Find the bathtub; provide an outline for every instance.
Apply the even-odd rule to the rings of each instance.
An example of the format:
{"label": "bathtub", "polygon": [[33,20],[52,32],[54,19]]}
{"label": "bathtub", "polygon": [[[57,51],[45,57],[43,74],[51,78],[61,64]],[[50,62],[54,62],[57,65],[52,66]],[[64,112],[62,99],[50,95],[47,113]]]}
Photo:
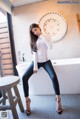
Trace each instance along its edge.
{"label": "bathtub", "polygon": [[[55,60],[51,60],[54,68],[56,72],[60,86],[60,90],[61,94],[80,94],[80,58],[73,58],[71,59],[63,59]],[[52,84],[52,83],[48,75],[44,69],[42,68],[40,68],[37,73],[34,74],[30,77],[29,82],[30,91],[30,95],[50,95],[54,94],[54,90]],[[19,64],[16,67],[17,70],[20,77],[21,82],[22,80],[22,75],[23,75],[25,71],[28,67],[31,62],[23,62]]]}

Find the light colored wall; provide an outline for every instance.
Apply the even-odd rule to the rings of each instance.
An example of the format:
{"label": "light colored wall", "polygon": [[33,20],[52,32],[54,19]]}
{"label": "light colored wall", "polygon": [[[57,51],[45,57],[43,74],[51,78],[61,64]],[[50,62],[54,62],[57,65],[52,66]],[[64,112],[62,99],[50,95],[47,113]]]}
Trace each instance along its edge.
{"label": "light colored wall", "polygon": [[14,7],[12,19],[13,23],[14,36],[16,52],[17,60],[19,62],[18,52],[20,51],[20,52],[25,54],[25,58],[27,62],[32,60],[32,56],[29,44],[30,39],[29,36],[29,27],[33,22],[38,23],[40,18],[45,14],[49,12],[58,12],[64,16],[67,22],[68,26],[68,31],[65,37],[60,41],[53,44],[53,48],[49,53],[49,57],[52,59],[58,59],[69,58],[80,57],[80,33],[78,27],[77,19],[76,18],[76,14],[80,12],[80,5],[78,4],[59,4],[55,1],[57,0],[50,0],[42,2],[27,5],[15,8]]}

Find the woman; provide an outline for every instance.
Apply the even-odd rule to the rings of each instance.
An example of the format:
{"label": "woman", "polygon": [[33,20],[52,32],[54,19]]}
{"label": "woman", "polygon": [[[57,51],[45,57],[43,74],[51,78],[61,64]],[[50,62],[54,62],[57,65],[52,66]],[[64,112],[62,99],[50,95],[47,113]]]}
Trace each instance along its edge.
{"label": "woman", "polygon": [[52,81],[52,82],[56,96],[57,109],[57,113],[60,114],[62,113],[62,108],[61,103],[60,92],[58,80],[55,72],[51,62],[48,58],[47,55],[47,50],[49,46],[49,42],[48,41],[50,40],[49,36],[42,34],[41,30],[38,24],[33,23],[30,27],[30,32],[31,44],[30,42],[32,53],[33,51],[33,56],[34,56],[33,60],[31,64],[27,70],[24,74],[22,78],[23,80],[23,87],[26,100],[26,109],[27,107],[26,111],[27,115],[30,115],[31,113],[30,105],[31,101],[29,97],[29,89],[28,80],[32,74],[37,72],[40,67],[43,67],[46,71],[50,77],[50,78]]}

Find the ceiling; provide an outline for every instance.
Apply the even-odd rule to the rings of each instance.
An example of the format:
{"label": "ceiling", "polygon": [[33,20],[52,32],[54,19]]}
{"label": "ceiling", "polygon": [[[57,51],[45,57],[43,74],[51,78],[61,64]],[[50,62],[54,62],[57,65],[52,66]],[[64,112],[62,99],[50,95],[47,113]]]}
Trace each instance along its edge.
{"label": "ceiling", "polygon": [[45,0],[6,0],[8,3],[9,4],[12,6],[16,7],[21,6],[27,4],[29,4],[42,1],[47,1]]}

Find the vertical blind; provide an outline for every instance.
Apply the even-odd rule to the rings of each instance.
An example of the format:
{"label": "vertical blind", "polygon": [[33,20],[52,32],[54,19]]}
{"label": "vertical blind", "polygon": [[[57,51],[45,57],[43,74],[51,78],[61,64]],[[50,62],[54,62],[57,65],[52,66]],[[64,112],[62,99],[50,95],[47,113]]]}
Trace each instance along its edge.
{"label": "vertical blind", "polygon": [[1,62],[2,66],[1,67],[2,71],[0,72],[2,72],[2,76],[9,75],[13,75],[14,73],[13,68],[12,57],[10,43],[8,31],[7,23],[0,23],[0,49],[1,51],[0,52],[1,56],[0,54],[1,58]]}

